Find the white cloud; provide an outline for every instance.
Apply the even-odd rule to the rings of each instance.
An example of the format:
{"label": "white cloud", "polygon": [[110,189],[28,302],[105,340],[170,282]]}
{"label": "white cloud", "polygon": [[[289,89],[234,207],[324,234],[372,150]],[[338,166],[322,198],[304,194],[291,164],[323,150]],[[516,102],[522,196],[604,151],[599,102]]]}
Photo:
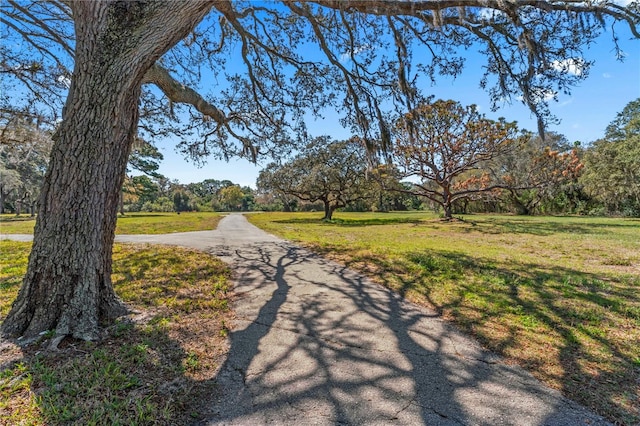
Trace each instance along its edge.
{"label": "white cloud", "polygon": [[59,77],[58,75],[57,81],[62,84],[68,89],[71,87],[71,79],[66,76],[62,75],[60,75]]}
{"label": "white cloud", "polygon": [[489,8],[480,8],[480,11],[478,13],[478,17],[480,20],[492,22],[500,19],[506,17],[506,14],[502,11]]}
{"label": "white cloud", "polygon": [[345,63],[349,61],[350,61],[352,56],[356,56],[363,52],[367,51],[372,49],[372,48],[369,44],[365,44],[365,45],[357,47],[352,51],[354,52],[348,51],[346,52],[341,54],[339,59],[341,63]]}
{"label": "white cloud", "polygon": [[559,106],[560,107],[562,107],[573,103],[573,98],[571,98],[567,100],[560,103]]}
{"label": "white cloud", "polygon": [[579,76],[582,74],[584,66],[584,60],[581,58],[570,58],[560,61],[556,60],[551,63],[552,68],[559,72],[563,72],[577,76]]}
{"label": "white cloud", "polygon": [[602,77],[606,79],[608,79],[612,77],[613,76],[609,73],[606,72],[602,74]]}

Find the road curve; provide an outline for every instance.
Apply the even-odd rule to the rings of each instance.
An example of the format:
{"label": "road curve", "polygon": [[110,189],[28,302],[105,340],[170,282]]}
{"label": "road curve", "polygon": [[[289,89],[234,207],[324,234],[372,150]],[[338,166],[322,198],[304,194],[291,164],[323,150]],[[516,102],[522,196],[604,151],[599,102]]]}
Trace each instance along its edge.
{"label": "road curve", "polygon": [[429,310],[414,305],[347,268],[264,232],[250,224],[238,213],[223,218],[216,230],[162,235],[118,235],[115,241],[171,244],[195,248],[215,255],[230,263],[236,274],[234,307],[236,318],[229,336],[230,352],[216,379],[223,392],[208,410],[206,425],[253,425],[268,424],[303,425],[609,425],[607,421],[545,386],[519,367],[507,365]]}

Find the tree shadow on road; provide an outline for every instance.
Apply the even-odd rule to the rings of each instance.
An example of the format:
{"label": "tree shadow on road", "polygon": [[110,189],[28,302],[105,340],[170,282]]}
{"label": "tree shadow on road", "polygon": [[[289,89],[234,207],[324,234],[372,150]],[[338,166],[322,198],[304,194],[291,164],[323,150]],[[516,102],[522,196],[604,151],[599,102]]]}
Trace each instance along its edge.
{"label": "tree shadow on road", "polygon": [[541,424],[563,419],[584,420],[588,415],[567,404],[556,392],[540,387],[530,375],[518,368],[505,365],[495,356],[469,341],[435,313],[409,304],[399,295],[374,284],[344,267],[301,249],[283,243],[272,246],[264,245],[236,251],[237,293],[242,300],[238,305],[235,330],[229,335],[231,346],[228,357],[215,379],[225,393],[210,410],[208,424],[262,424],[274,421],[283,423],[350,424],[491,424],[499,422],[527,424]]}
{"label": "tree shadow on road", "polygon": [[640,322],[639,280],[631,276],[612,277],[605,274],[586,273],[574,268],[508,260],[498,262],[476,258],[460,253],[441,250],[423,250],[405,254],[403,261],[390,264],[388,260],[369,257],[347,263],[356,267],[379,271],[379,281],[403,295],[433,308],[440,315],[453,320],[463,331],[476,337],[485,346],[534,373],[537,377],[570,397],[609,418],[625,424],[635,424],[639,420],[637,385],[640,375],[638,364],[640,354],[635,343],[640,337],[637,326]]}

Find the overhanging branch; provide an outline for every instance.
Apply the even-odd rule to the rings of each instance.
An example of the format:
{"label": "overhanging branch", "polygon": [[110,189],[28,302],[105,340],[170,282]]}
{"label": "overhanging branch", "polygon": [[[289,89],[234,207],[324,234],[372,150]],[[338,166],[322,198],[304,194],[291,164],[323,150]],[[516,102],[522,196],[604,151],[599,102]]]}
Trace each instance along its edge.
{"label": "overhanging branch", "polygon": [[174,79],[165,68],[156,63],[146,73],[143,80],[143,84],[155,84],[172,102],[189,104],[196,108],[203,116],[211,118],[219,124],[224,125],[228,119],[224,113],[204,99],[198,92]]}
{"label": "overhanging branch", "polygon": [[254,162],[256,161],[258,152],[249,139],[233,131],[229,124],[234,119],[238,119],[239,117],[228,116],[221,110],[207,101],[205,98],[193,89],[175,80],[165,68],[156,63],[146,73],[143,80],[143,84],[154,84],[164,93],[171,102],[186,104],[191,105],[206,118],[214,120],[217,124],[219,129],[223,127],[226,131],[241,142],[244,147],[243,151],[245,155],[249,155]]}

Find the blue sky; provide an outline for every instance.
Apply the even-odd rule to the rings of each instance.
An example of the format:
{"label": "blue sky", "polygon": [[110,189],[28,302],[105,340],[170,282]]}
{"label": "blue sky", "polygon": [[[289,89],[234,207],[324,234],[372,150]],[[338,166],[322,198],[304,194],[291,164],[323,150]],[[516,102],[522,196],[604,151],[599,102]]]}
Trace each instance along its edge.
{"label": "blue sky", "polygon": [[[629,34],[620,32],[620,44],[626,55],[624,62],[616,60],[610,34],[605,33],[587,53],[589,60],[595,60],[588,77],[572,90],[571,96],[560,94],[557,102],[550,103],[552,111],[562,122],[558,125],[551,125],[548,129],[565,135],[570,142],[579,141],[587,143],[602,137],[606,127],[626,104],[640,96],[640,40],[629,40]],[[469,57],[463,75],[456,79],[438,78],[434,87],[424,87],[425,93],[432,93],[436,98],[453,99],[465,104],[475,104],[490,118],[503,117],[509,121],[517,121],[520,127],[535,131],[537,126],[534,118],[526,107],[515,100],[511,105],[505,105],[495,112],[490,111],[489,95],[478,86],[481,77],[480,62]],[[198,182],[208,179],[230,180],[241,185],[254,187],[259,171],[270,159],[264,159],[257,166],[244,159],[232,159],[228,162],[211,159],[202,167],[186,161],[182,155],[174,151],[174,147],[168,141],[158,144],[165,158],[159,171],[170,179],[176,179],[183,183]],[[341,127],[336,114],[327,113],[321,122],[311,120],[307,123],[311,136],[318,136],[327,134],[337,139],[348,138],[350,133]]]}

